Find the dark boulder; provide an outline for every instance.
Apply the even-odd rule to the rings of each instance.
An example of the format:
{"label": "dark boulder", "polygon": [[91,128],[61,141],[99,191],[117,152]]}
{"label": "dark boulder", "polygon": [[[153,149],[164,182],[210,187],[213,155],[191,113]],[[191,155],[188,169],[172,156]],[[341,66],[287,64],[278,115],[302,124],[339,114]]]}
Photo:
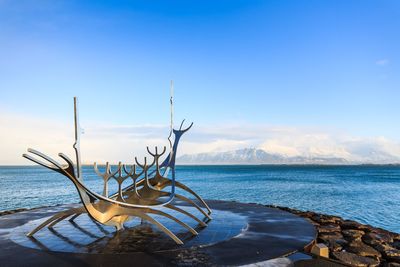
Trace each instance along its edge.
{"label": "dark boulder", "polygon": [[373,243],[377,241],[381,243],[391,243],[393,242],[393,238],[389,233],[381,232],[368,232],[370,233],[366,233],[363,237],[363,241],[366,243]]}
{"label": "dark boulder", "polygon": [[332,252],[333,257],[338,260],[344,263],[352,266],[361,267],[365,267],[369,266],[371,267],[375,266],[379,266],[380,262],[377,260],[372,258],[360,256],[353,253],[342,251],[338,252]]}
{"label": "dark boulder", "polygon": [[382,256],[381,253],[372,247],[365,244],[361,241],[354,241],[348,244],[347,251],[354,253],[361,256],[366,256],[378,258]]}
{"label": "dark boulder", "polygon": [[393,247],[397,249],[400,249],[400,241],[394,241],[392,244]]}
{"label": "dark boulder", "polygon": [[400,250],[397,249],[387,244],[379,244],[375,246],[375,249],[379,251],[382,254],[383,258],[390,262],[390,261],[400,263]]}
{"label": "dark boulder", "polygon": [[361,238],[365,233],[364,231],[360,230],[350,229],[346,229],[348,230],[343,230],[342,233],[346,239],[350,241],[357,240],[361,240]]}
{"label": "dark boulder", "polygon": [[316,214],[311,218],[315,221],[321,224],[337,224],[339,220],[340,222],[341,220],[341,218],[339,217],[327,215],[320,214]]}
{"label": "dark boulder", "polygon": [[317,230],[318,230],[318,233],[322,234],[322,233],[326,234],[324,233],[331,233],[340,232],[341,230],[340,226],[335,224],[329,224],[327,225],[323,225],[319,226]]}
{"label": "dark boulder", "polygon": [[341,251],[345,245],[347,245],[348,242],[344,239],[342,235],[338,233],[338,235],[320,235],[318,238],[319,241],[322,242],[329,247],[330,251]]}
{"label": "dark boulder", "polygon": [[340,222],[340,224],[342,229],[350,229],[361,230],[366,231],[371,229],[371,227],[366,225],[361,224],[355,221],[349,220],[344,220]]}

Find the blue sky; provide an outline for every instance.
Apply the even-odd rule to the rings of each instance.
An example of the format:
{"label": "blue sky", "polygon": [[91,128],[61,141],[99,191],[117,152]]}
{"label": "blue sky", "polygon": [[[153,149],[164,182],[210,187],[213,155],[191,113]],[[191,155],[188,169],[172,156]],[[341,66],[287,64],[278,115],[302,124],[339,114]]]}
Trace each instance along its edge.
{"label": "blue sky", "polygon": [[[80,98],[82,123],[94,128],[106,125],[167,125],[169,116],[168,111],[169,80],[175,80],[175,111],[177,120],[186,117],[205,129],[217,126],[227,129],[233,125],[239,130],[245,127],[258,131],[278,127],[310,135],[322,132],[334,137],[338,131],[350,139],[372,140],[383,138],[398,146],[400,138],[399,110],[400,88],[400,1],[238,1],[228,0],[204,1],[20,1],[0,0],[0,110],[9,132],[18,132],[28,118],[32,121],[47,120],[50,128],[53,123],[70,124],[72,96]],[[215,140],[241,141],[240,137],[217,138],[215,133],[209,138]],[[265,141],[251,142],[245,145],[258,146]],[[26,144],[20,139],[13,139],[16,144]],[[15,162],[10,159],[2,162]]]}

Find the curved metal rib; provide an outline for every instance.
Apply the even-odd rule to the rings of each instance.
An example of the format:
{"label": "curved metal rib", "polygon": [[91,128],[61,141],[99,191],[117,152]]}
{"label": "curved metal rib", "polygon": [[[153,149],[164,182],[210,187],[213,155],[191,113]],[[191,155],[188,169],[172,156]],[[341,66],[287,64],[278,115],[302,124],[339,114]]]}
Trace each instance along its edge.
{"label": "curved metal rib", "polygon": [[161,215],[170,219],[176,222],[182,226],[187,229],[194,235],[198,235],[197,231],[196,231],[191,227],[185,223],[181,221],[175,217],[169,214],[159,210],[155,210],[151,209],[153,210],[148,211],[148,213],[156,214],[157,215]]}
{"label": "curved metal rib", "polygon": [[210,220],[212,220],[212,217],[208,214],[200,207],[194,202],[190,199],[182,195],[176,194],[176,198],[177,198],[183,201],[190,203],[192,205],[198,210],[206,217]]}
{"label": "curved metal rib", "polygon": [[[154,188],[159,192],[163,192],[159,194],[161,195],[159,196],[165,196],[165,193],[168,193],[161,190],[168,186],[170,186],[172,182],[171,180],[164,177],[158,178],[160,179],[153,178],[149,180],[150,184]],[[176,181],[176,187],[180,188],[191,194],[195,197],[204,205],[207,210],[209,214],[204,216],[206,216],[210,219],[212,218],[208,215],[211,215],[211,210],[208,206],[204,200],[188,187],[181,183]],[[138,180],[137,186],[141,186],[145,182],[144,180],[140,180],[139,182]],[[204,211],[196,204],[195,208],[200,209],[201,209],[203,214],[204,214]],[[194,203],[195,202],[191,201],[190,204]],[[189,201],[183,200],[187,203]],[[175,194],[176,197],[179,194]],[[189,198],[184,198],[187,199]]]}
{"label": "curved metal rib", "polygon": [[144,219],[150,222],[155,225],[162,231],[165,233],[174,240],[177,244],[182,245],[183,243],[180,239],[167,228],[163,225],[160,223],[155,219],[147,215],[143,215],[143,219]]}
{"label": "curved metal rib", "polygon": [[[176,182],[176,187],[177,187],[191,194],[192,195],[197,199],[204,205],[207,210],[209,215],[211,215],[212,212],[210,208],[204,200],[196,193],[188,187],[185,185],[177,181]],[[168,184],[166,184],[165,187],[170,185]]]}
{"label": "curved metal rib", "polygon": [[207,224],[202,221],[192,214],[186,211],[171,204],[167,204],[166,207],[179,212],[191,218],[196,221],[201,225],[199,226],[206,227],[207,227]]}

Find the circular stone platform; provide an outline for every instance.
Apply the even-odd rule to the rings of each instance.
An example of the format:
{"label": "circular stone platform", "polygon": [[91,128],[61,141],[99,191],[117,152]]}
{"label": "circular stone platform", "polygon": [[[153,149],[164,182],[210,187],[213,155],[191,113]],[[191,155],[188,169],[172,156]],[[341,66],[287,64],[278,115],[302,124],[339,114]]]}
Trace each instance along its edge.
{"label": "circular stone platform", "polygon": [[[80,205],[67,205],[48,208],[41,208],[0,217],[0,266],[42,266],[46,265],[69,266],[102,266],[130,264],[141,265],[189,265],[193,264],[204,265],[242,265],[260,262],[293,253],[302,249],[313,241],[316,236],[316,231],[313,225],[305,219],[284,211],[255,204],[208,200],[209,205],[213,209],[212,220],[208,223],[208,227],[202,228],[194,221],[174,212],[175,216],[192,226],[200,235],[194,236],[178,225],[162,217],[156,217],[183,241],[185,245],[177,245],[167,236],[149,224],[134,220],[126,224],[126,230],[116,232],[113,227],[104,226],[94,223],[85,213],[72,222],[65,220],[51,228],[45,228],[35,234],[33,238],[28,238],[25,234],[54,213]],[[194,208],[183,207],[196,215],[200,215]],[[176,205],[184,205],[178,201]]]}

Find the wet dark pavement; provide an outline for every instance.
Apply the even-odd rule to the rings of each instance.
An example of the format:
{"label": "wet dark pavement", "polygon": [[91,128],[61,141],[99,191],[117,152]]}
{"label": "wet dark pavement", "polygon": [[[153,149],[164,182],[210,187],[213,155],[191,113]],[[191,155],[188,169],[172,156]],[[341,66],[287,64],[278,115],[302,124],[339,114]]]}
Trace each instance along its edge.
{"label": "wet dark pavement", "polygon": [[118,266],[122,265],[151,266],[186,265],[242,265],[256,263],[287,255],[301,250],[315,239],[316,231],[313,225],[305,219],[285,211],[256,204],[247,204],[234,202],[207,200],[213,211],[213,219],[205,229],[199,229],[193,221],[190,226],[198,228],[199,235],[194,237],[172,224],[168,226],[184,240],[185,245],[181,246],[177,245],[166,236],[154,229],[148,224],[128,225],[126,230],[119,232],[110,227],[102,227],[95,224],[84,215],[78,218],[75,226],[66,219],[51,230],[43,229],[37,233],[36,240],[29,239],[24,235],[30,230],[42,219],[60,211],[76,205],[69,205],[31,210],[8,215],[0,216],[0,266]]}

